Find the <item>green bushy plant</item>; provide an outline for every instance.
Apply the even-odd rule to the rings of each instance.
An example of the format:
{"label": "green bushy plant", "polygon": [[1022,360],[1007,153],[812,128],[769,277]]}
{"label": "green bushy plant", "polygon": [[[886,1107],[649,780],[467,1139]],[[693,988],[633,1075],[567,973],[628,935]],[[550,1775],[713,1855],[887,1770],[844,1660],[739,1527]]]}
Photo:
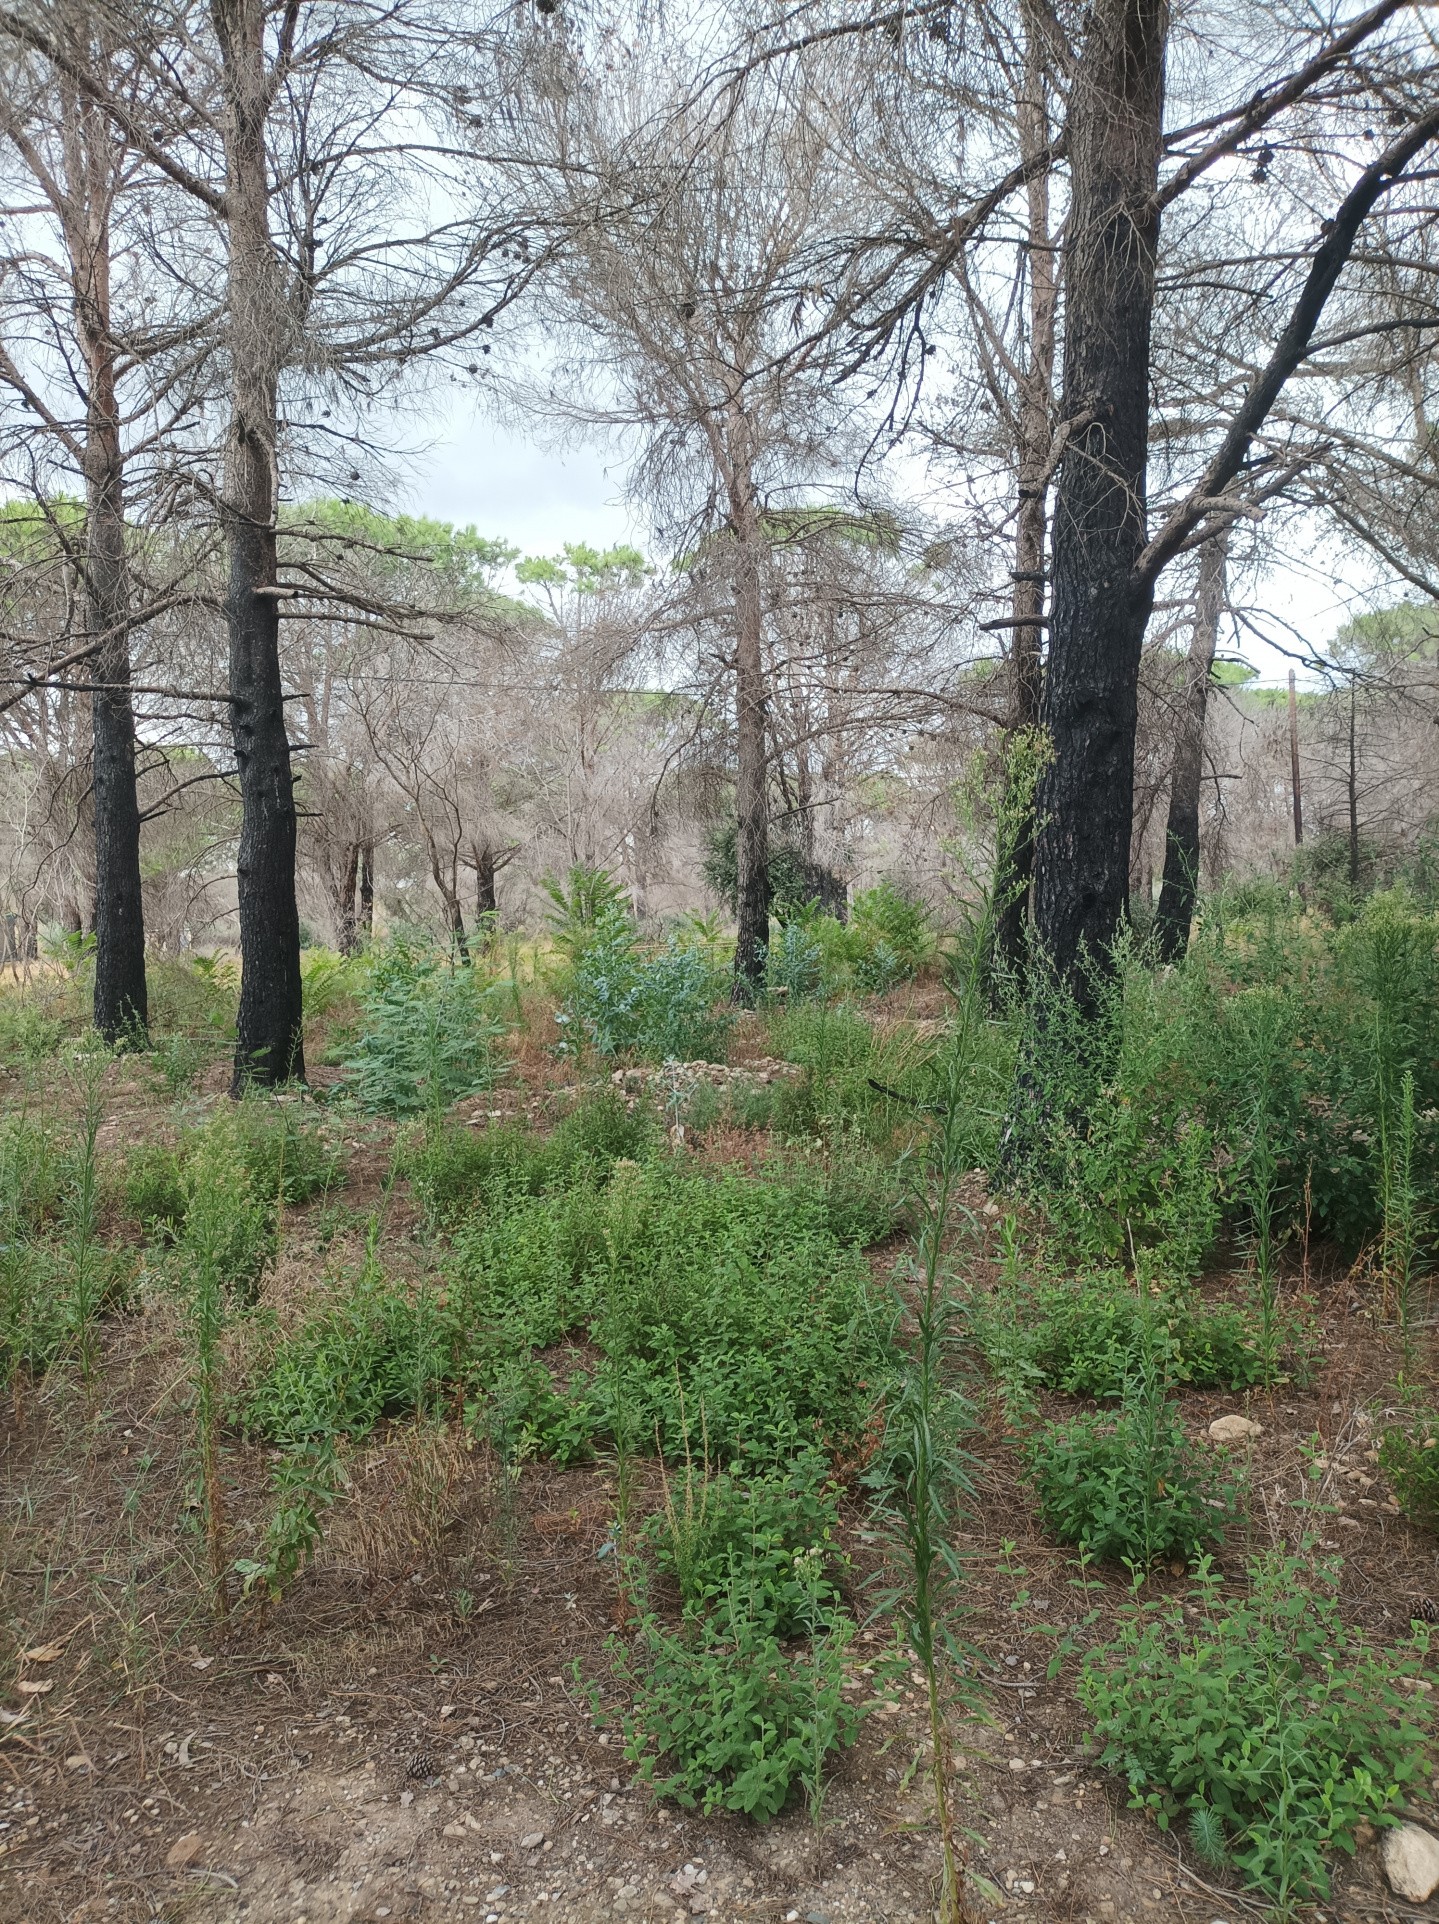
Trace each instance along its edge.
{"label": "green bushy plant", "polygon": [[616,1088],[602,1088],[584,1095],[557,1123],[544,1148],[554,1182],[566,1180],[587,1171],[605,1172],[621,1161],[639,1162],[657,1146],[659,1133],[655,1110],[641,1103],[628,1101]]}
{"label": "green bushy plant", "polygon": [[637,1102],[632,1108],[616,1089],[603,1089],[581,1098],[546,1138],[520,1124],[496,1123],[479,1130],[448,1122],[427,1124],[402,1150],[398,1166],[433,1222],[453,1224],[472,1208],[491,1209],[518,1195],[539,1195],[586,1174],[602,1181],[618,1161],[639,1161],[652,1151],[660,1135],[653,1110]]}
{"label": "green bushy plant", "polygon": [[270,1489],[274,1505],[255,1558],[236,1560],[235,1569],[242,1581],[242,1601],[258,1589],[269,1603],[277,1602],[307,1562],[312,1559],[322,1539],[324,1518],[347,1481],[330,1434],[304,1441],[283,1455],[270,1474]]}
{"label": "green bushy plant", "polygon": [[541,886],[550,904],[544,915],[555,949],[571,965],[578,961],[604,923],[627,914],[628,904],[623,888],[608,872],[576,863],[563,880],[546,876]]}
{"label": "green bushy plant", "polygon": [[182,1289],[187,1291],[202,1268],[228,1305],[252,1306],[258,1297],[261,1280],[275,1253],[274,1217],[266,1199],[257,1196],[244,1151],[244,1140],[238,1118],[231,1109],[219,1110],[196,1136],[184,1169],[186,1207],[173,1252],[165,1261]]}
{"label": "green bushy plant", "polygon": [[840,1603],[837,1581],[844,1569],[834,1545],[840,1490],[822,1453],[807,1448],[785,1467],[753,1475],[697,1472],[689,1463],[678,1501],[667,1479],[667,1501],[640,1533],[660,1572],[676,1581],[684,1607],[695,1612],[720,1605],[732,1590],[744,1598],[750,1616],[782,1640],[805,1632],[831,1616]]}
{"label": "green bushy plant", "polygon": [[37,998],[12,989],[0,993],[0,1063],[31,1067],[54,1056],[76,1021],[62,1013],[55,997]]}
{"label": "green bushy plant", "polygon": [[1062,1542],[1077,1545],[1098,1558],[1121,1561],[1142,1572],[1158,1559],[1180,1556],[1186,1559],[1218,1540],[1234,1508],[1234,1492],[1196,1452],[1186,1436],[1178,1408],[1167,1398],[1159,1344],[1146,1340],[1137,1366],[1126,1381],[1123,1405],[1115,1415],[1085,1413],[1045,1426],[1029,1445],[1029,1462],[1047,1529]]}
{"label": "green bushy plant", "polygon": [[792,1005],[819,996],[832,997],[845,994],[878,995],[910,979],[938,954],[938,943],[928,908],[887,881],[856,895],[847,920],[823,912],[815,901],[787,905],[772,937],[766,964],[766,988]]}
{"label": "green bushy plant", "polygon": [[1439,1532],[1439,1419],[1431,1412],[1422,1412],[1408,1425],[1395,1425],[1383,1430],[1378,1445],[1379,1467],[1404,1513],[1427,1529]]}
{"label": "green bushy plant", "polygon": [[[680,1456],[693,1425],[705,1426],[713,1448],[752,1467],[781,1461],[818,1437],[837,1446],[856,1443],[891,1370],[891,1313],[873,1298],[867,1265],[829,1226],[823,1183],[807,1170],[758,1181],[731,1172],[717,1177],[664,1163],[597,1165],[587,1156],[559,1187],[534,1184],[520,1141],[507,1139],[518,1158],[493,1166],[481,1206],[471,1206],[457,1219],[442,1292],[423,1300],[375,1276],[341,1288],[272,1349],[248,1396],[246,1424],[278,1441],[340,1428],[356,1433],[405,1407],[415,1377],[448,1381],[475,1403],[480,1423],[486,1397],[502,1377],[521,1392],[514,1417],[543,1449],[568,1458],[611,1442],[622,1422],[637,1446]],[[623,1356],[623,1393],[608,1363],[593,1371],[580,1357],[550,1369],[536,1359],[571,1337]]]}
{"label": "green bushy plant", "polygon": [[[570,1333],[589,1329],[607,1350],[624,1350],[624,1416],[639,1444],[678,1458],[693,1424],[703,1424],[715,1451],[755,1462],[779,1459],[821,1432],[837,1441],[858,1437],[889,1368],[889,1319],[871,1297],[867,1265],[856,1251],[839,1243],[828,1225],[823,1184],[806,1170],[762,1182],[729,1173],[714,1177],[657,1163],[623,1170],[624,1181],[601,1191],[588,1181],[559,1192],[514,1197],[505,1208],[469,1217],[456,1233],[449,1291],[471,1330],[485,1332],[497,1355],[546,1349]],[[582,1370],[570,1379],[565,1395],[590,1407],[596,1439],[612,1438],[618,1417],[612,1373],[603,1367],[591,1381]]]}
{"label": "green bushy plant", "polygon": [[307,1121],[294,1103],[252,1095],[239,1105],[237,1116],[242,1154],[255,1195],[269,1203],[301,1204],[341,1186],[344,1180],[345,1160],[343,1150],[324,1130]]}
{"label": "green bushy plant", "polygon": [[824,950],[810,923],[802,920],[784,922],[774,930],[767,950],[765,968],[765,987],[770,996],[784,999],[791,1005],[821,993],[824,973]]}
{"label": "green bushy plant", "polygon": [[101,1238],[102,1174],[97,1148],[105,1057],[98,1055],[82,1060],[78,1072],[81,1112],[79,1126],[71,1138],[23,1114],[0,1123],[0,1355],[6,1380],[22,1369],[40,1373],[65,1359],[78,1358],[87,1377],[93,1368],[97,1321],[104,1313],[124,1308],[130,1299],[135,1271],[131,1251],[109,1248]]}
{"label": "green bushy plant", "polygon": [[1067,1394],[1105,1399],[1120,1397],[1141,1363],[1147,1345],[1154,1344],[1170,1381],[1199,1387],[1220,1386],[1236,1390],[1273,1379],[1273,1374],[1245,1317],[1234,1309],[1209,1310],[1172,1297],[1142,1302],[1131,1279],[1121,1271],[1084,1278],[1075,1285],[1042,1285],[1036,1292],[1004,1292],[981,1319],[981,1338],[998,1360],[1022,1361],[1045,1387]]}
{"label": "green bushy plant", "polygon": [[1057,1540],[1083,1548],[1096,1557],[1146,1567],[1155,1560],[1178,1555],[1187,1559],[1219,1537],[1229,1508],[1211,1509],[1216,1486],[1194,1459],[1177,1412],[1171,1406],[1157,1425],[1148,1425],[1126,1411],[1112,1417],[1085,1413],[1046,1427],[1032,1447],[1030,1459],[1046,1527]]}
{"label": "green bushy plant", "polygon": [[856,1133],[837,1136],[829,1151],[825,1193],[828,1226],[839,1241],[867,1247],[886,1240],[906,1224],[911,1212],[910,1173],[904,1154],[897,1158],[877,1151]]}
{"label": "green bushy plant", "polygon": [[493,1079],[493,1045],[502,1030],[493,1009],[492,987],[476,970],[417,938],[400,934],[371,956],[361,997],[362,1024],[354,1052],[345,1065],[349,1088],[358,1104],[373,1113],[402,1117],[442,1111],[456,1101],[487,1088]]}
{"label": "green bushy plant", "polygon": [[194,954],[187,958],[155,958],[147,963],[151,1036],[179,1034],[218,1045],[233,1038],[238,1002],[239,972],[236,960],[229,956]]}
{"label": "green bushy plant", "polygon": [[311,1309],[293,1333],[275,1344],[264,1366],[237,1401],[236,1416],[244,1429],[287,1448],[342,1434],[363,1438],[382,1418],[405,1415],[421,1409],[452,1368],[454,1325],[432,1293],[394,1282],[383,1274],[372,1250],[357,1273],[342,1280]]}
{"label": "green bushy plant", "polygon": [[1178,1597],[1127,1610],[1115,1639],[1086,1656],[1078,1689],[1106,1765],[1127,1776],[1133,1805],[1150,1813],[1163,1829],[1187,1813],[1192,1839],[1210,1861],[1229,1861],[1288,1916],[1296,1904],[1328,1896],[1327,1852],[1353,1853],[1360,1824],[1395,1822],[1407,1794],[1426,1779],[1429,1714],[1425,1695],[1407,1696],[1399,1683],[1421,1673],[1427,1640],[1419,1625],[1411,1649],[1378,1651],[1343,1619],[1333,1574],[1277,1553],[1249,1565],[1250,1594],[1226,1600],[1206,1559],[1187,1609]]}
{"label": "green bushy plant", "polygon": [[770,1046],[777,1055],[804,1068],[803,1077],[774,1085],[770,1115],[775,1133],[791,1142],[862,1138],[873,1143],[887,1143],[899,1128],[911,1129],[932,1104],[943,1070],[944,1043],[904,1025],[878,1034],[854,1006],[815,1001],[774,1010],[769,1017]]}
{"label": "green bushy plant", "polygon": [[22,1113],[0,1119],[0,1213],[10,1233],[33,1233],[57,1216],[70,1179],[71,1165],[69,1150],[52,1126]]}
{"label": "green bushy plant", "polygon": [[857,893],[851,906],[850,927],[856,940],[852,962],[858,987],[872,993],[909,979],[934,958],[938,946],[932,918],[926,905],[887,879],[869,890]]}
{"label": "green bushy plant", "polygon": [[648,1613],[639,1620],[637,1654],[615,1640],[609,1649],[615,1676],[631,1693],[632,1705],[621,1717],[625,1756],[655,1793],[706,1813],[731,1809],[764,1823],[779,1815],[797,1786],[817,1805],[827,1756],[852,1744],[868,1707],[845,1700],[845,1657],[854,1632],[850,1620],[833,1613],[805,1649],[787,1649],[737,1587],[727,1592],[712,1615],[687,1617],[676,1632]]}
{"label": "green bushy plant", "polygon": [[586,1045],[604,1056],[631,1051],[655,1061],[721,1057],[732,1016],[718,1005],[727,985],[717,965],[703,946],[685,945],[672,938],[655,950],[644,949],[632,920],[616,906],[603,910],[570,970],[563,1008],[557,1017],[565,1031],[564,1047],[572,1052]]}

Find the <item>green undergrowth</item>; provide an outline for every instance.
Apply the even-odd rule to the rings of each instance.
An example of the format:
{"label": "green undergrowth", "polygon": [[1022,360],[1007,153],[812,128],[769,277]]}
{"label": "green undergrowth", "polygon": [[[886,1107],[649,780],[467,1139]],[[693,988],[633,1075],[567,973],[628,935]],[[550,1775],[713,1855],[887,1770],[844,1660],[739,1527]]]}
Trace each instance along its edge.
{"label": "green undergrowth", "polygon": [[1248,1594],[1227,1597],[1216,1570],[1205,1560],[1188,1600],[1173,1597],[1129,1608],[1113,1641],[1088,1654],[1078,1690],[1106,1765],[1128,1779],[1133,1807],[1147,1811],[1163,1830],[1184,1819],[1191,1843],[1210,1865],[1235,1868],[1287,1917],[1300,1904],[1328,1896],[1330,1852],[1355,1853],[1359,1825],[1397,1823],[1406,1799],[1427,1777],[1431,1718],[1427,1691],[1405,1691],[1406,1681],[1422,1682],[1428,1635],[1416,1624],[1410,1646],[1381,1650],[1343,1619],[1334,1572],[1276,1553],[1250,1564]]}
{"label": "green undergrowth", "polygon": [[1152,1402],[1136,1394],[1115,1414],[1083,1413],[1045,1426],[1028,1445],[1029,1462],[1046,1528],[1054,1538],[1100,1559],[1124,1563],[1142,1571],[1158,1561],[1176,1557],[1186,1561],[1220,1538],[1235,1509],[1234,1485],[1220,1480],[1210,1462],[1189,1442],[1177,1407],[1161,1398]]}
{"label": "green undergrowth", "polygon": [[1406,1422],[1385,1428],[1380,1437],[1378,1446],[1379,1468],[1404,1513],[1423,1528],[1439,1534],[1439,1415],[1430,1408],[1414,1413]]}
{"label": "green undergrowth", "polygon": [[845,1697],[845,1659],[854,1635],[854,1622],[840,1613],[816,1620],[808,1643],[787,1647],[737,1585],[726,1591],[709,1614],[687,1616],[677,1629],[648,1612],[640,1618],[631,1646],[613,1639],[610,1650],[612,1675],[631,1699],[624,1710],[608,1717],[597,1703],[599,1721],[619,1723],[626,1758],[653,1792],[708,1815],[720,1810],[737,1811],[762,1823],[778,1815],[799,1785],[814,1818],[821,1810],[830,1753],[852,1745],[869,1706]]}
{"label": "green undergrowth", "polygon": [[[1150,1344],[1156,1349],[1168,1382],[1178,1385],[1239,1390],[1277,1380],[1282,1373],[1278,1361],[1267,1361],[1257,1322],[1240,1307],[1209,1307],[1180,1293],[1142,1299],[1132,1278],[1117,1270],[1063,1282],[1003,1286],[992,1296],[974,1295],[970,1306],[971,1327],[992,1371],[1012,1396],[1040,1387],[1066,1394],[1104,1400],[1118,1398]],[[1305,1334],[1297,1325],[1289,1331],[1289,1350],[1302,1359]]]}
{"label": "green undergrowth", "polygon": [[[1080,1266],[1101,1266],[1139,1254],[1162,1280],[1181,1283],[1197,1275],[1220,1230],[1282,1242],[1309,1234],[1357,1251],[1376,1238],[1393,1239],[1396,1192],[1430,1193],[1439,1171],[1439,918],[1397,889],[1373,897],[1339,927],[1301,913],[1297,900],[1271,899],[1239,915],[1221,896],[1204,905],[1188,955],[1175,969],[1155,970],[1139,941],[1122,944],[1113,976],[1095,977],[1093,1016],[1053,989],[1041,997],[1046,1048],[1033,1058],[1034,1112],[1043,1124],[1022,1181],[1055,1249]],[[1425,1225],[1413,1253],[1423,1265],[1433,1251],[1434,1226]]]}
{"label": "green undergrowth", "polygon": [[518,1129],[495,1129],[470,1139],[436,1135],[413,1144],[409,1167],[427,1207],[452,1226],[440,1278],[411,1285],[385,1276],[376,1261],[330,1285],[297,1327],[276,1340],[240,1411],[245,1426],[282,1443],[326,1432],[362,1433],[382,1416],[404,1413],[440,1385],[468,1400],[483,1427],[502,1406],[509,1448],[568,1461],[611,1445],[622,1420],[636,1446],[682,1456],[692,1427],[703,1427],[714,1452],[769,1463],[816,1439],[839,1449],[857,1440],[891,1370],[892,1312],[877,1298],[862,1252],[835,1232],[824,1178],[805,1166],[757,1178],[653,1154],[640,1161],[614,1151],[645,1148],[644,1127],[620,1106],[605,1102],[571,1118],[567,1133],[543,1139]]}
{"label": "green undergrowth", "polygon": [[659,1573],[674,1583],[685,1611],[706,1611],[736,1591],[744,1596],[749,1611],[780,1639],[806,1633],[840,1608],[840,1586],[849,1566],[836,1546],[840,1487],[823,1452],[809,1447],[780,1467],[746,1476],[739,1464],[711,1473],[688,1462],[679,1476],[666,1476],[664,1503],[641,1530],[641,1543]]}
{"label": "green undergrowth", "polygon": [[253,1197],[272,1212],[277,1205],[301,1205],[344,1187],[345,1154],[333,1131],[314,1121],[299,1104],[255,1096],[220,1110],[205,1126],[178,1131],[172,1140],[137,1144],[125,1154],[116,1184],[123,1213],[155,1241],[172,1243],[181,1233],[193,1195],[197,1153],[207,1130],[225,1130]]}

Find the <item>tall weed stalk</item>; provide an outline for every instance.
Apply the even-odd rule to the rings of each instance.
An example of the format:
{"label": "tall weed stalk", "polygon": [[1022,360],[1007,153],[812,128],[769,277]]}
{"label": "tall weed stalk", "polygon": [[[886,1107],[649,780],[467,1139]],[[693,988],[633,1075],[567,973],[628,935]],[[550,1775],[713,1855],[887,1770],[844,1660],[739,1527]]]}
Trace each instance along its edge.
{"label": "tall weed stalk", "polygon": [[249,1203],[248,1187],[232,1130],[218,1120],[205,1131],[196,1152],[193,1193],[179,1250],[189,1289],[189,1319],[195,1367],[195,1405],[203,1516],[209,1565],[212,1606],[217,1617],[225,1618],[229,1608],[227,1534],[219,1445],[223,1392],[221,1341],[226,1320],[226,1298],[233,1279],[229,1273],[234,1244],[233,1225],[237,1202]]}
{"label": "tall weed stalk", "polygon": [[882,1516],[900,1582],[885,1602],[901,1616],[913,1655],[924,1678],[930,1729],[930,1776],[943,1857],[938,1924],[961,1924],[966,1914],[967,1851],[955,1825],[953,1772],[947,1722],[949,1666],[961,1660],[949,1623],[962,1568],[952,1542],[956,1500],[968,1491],[968,1478],[959,1440],[971,1416],[967,1402],[951,1379],[948,1366],[956,1308],[945,1251],[946,1236],[957,1209],[957,1187],[966,1165],[967,1126],[954,1076],[941,1123],[930,1150],[912,1259],[900,1269],[900,1307],[913,1321],[914,1340],[893,1406],[883,1467]]}
{"label": "tall weed stalk", "polygon": [[1383,1180],[1383,1220],[1382,1243],[1385,1277],[1394,1295],[1397,1318],[1407,1352],[1411,1345],[1415,1286],[1419,1276],[1422,1212],[1415,1180],[1415,1079],[1412,1071],[1406,1070],[1401,1077],[1397,1109],[1391,1126],[1386,1126],[1382,1140]]}
{"label": "tall weed stalk", "polygon": [[97,1141],[103,1114],[104,1076],[109,1054],[94,1050],[81,1057],[78,1077],[81,1106],[79,1138],[74,1187],[67,1211],[67,1252],[71,1274],[73,1335],[83,1378],[88,1385],[94,1373],[96,1324],[104,1290],[106,1255],[99,1233],[99,1176]]}
{"label": "tall weed stalk", "polygon": [[1249,1014],[1249,1049],[1255,1092],[1248,1146],[1243,1160],[1242,1187],[1252,1226],[1251,1253],[1259,1311],[1261,1355],[1270,1374],[1277,1367],[1279,1340],[1279,1313],[1276,1222],[1280,1203],[1280,1170],[1274,1105],[1280,1053],[1283,1047],[1284,1005],[1275,994],[1256,995]]}

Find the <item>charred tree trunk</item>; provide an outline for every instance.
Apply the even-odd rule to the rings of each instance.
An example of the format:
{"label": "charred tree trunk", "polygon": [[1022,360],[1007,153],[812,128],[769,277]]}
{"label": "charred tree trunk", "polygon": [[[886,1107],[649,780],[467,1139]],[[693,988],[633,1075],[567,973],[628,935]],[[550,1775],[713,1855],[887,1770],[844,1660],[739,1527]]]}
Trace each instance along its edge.
{"label": "charred tree trunk", "polygon": [[84,579],[87,635],[93,648],[92,764],[95,864],[94,926],[96,939],[93,1022],[107,1041],[143,1040],[148,1023],[134,713],[130,689],[129,596],[124,513],[124,455],[116,380],[116,351],[110,328],[110,244],[109,197],[113,175],[112,142],[97,105],[77,95],[69,99],[65,140],[70,189],[68,235],[78,337],[85,362],[87,386],[83,460],[86,496]]}
{"label": "charred tree trunk", "polygon": [[225,99],[226,197],[231,404],[222,507],[229,552],[229,579],[225,610],[229,642],[231,724],[244,810],[237,870],[242,974],[234,1071],[235,1091],[252,1082],[269,1084],[304,1078],[299,927],[295,885],[297,814],[280,668],[277,581],[277,396],[287,308],[268,220],[269,177],[265,135],[271,88],[265,65],[265,0],[211,0],[211,12],[222,56]]}
{"label": "charred tree trunk", "polygon": [[1357,891],[1361,874],[1358,797],[1357,740],[1357,673],[1350,673],[1347,730],[1347,757],[1346,788],[1348,831],[1348,881],[1351,895]]}
{"label": "charred tree trunk", "polygon": [[1200,857],[1199,822],[1207,700],[1224,600],[1228,531],[1212,538],[1202,549],[1194,624],[1179,715],[1170,789],[1164,869],[1155,927],[1155,947],[1162,962],[1176,962],[1187,950],[1196,898]]}
{"label": "charred tree trunk", "polygon": [[762,983],[768,946],[770,899],[766,757],[766,699],[762,647],[763,608],[757,536],[747,511],[744,525],[736,527],[735,573],[737,766],[736,791],[737,920],[734,992],[736,1002],[751,1002]]}
{"label": "charred tree trunk", "polygon": [[1291,774],[1291,790],[1294,836],[1296,850],[1302,848],[1304,840],[1302,795],[1299,754],[1298,719],[1295,670],[1291,668],[1288,673],[1288,715]]}
{"label": "charred tree trunk", "polygon": [[1162,116],[1167,7],[1163,0],[1097,0],[1076,77],[1070,120],[1072,194],[1065,268],[1067,313],[1062,412],[1070,432],[1055,498],[1050,651],[1040,712],[1054,755],[1037,787],[1034,896],[1035,942],[1044,965],[1088,1013],[1096,1008],[1091,970],[1104,969],[1127,908],[1139,659],[1152,593],[1136,590],[1136,564],[1144,549],[1150,341],[1159,214],[1155,198]]}
{"label": "charred tree trunk", "polygon": [[356,897],[361,845],[349,842],[346,846],[337,901],[337,933],[340,952],[347,957],[356,954],[359,946],[356,922]]}
{"label": "charred tree trunk", "polygon": [[[1038,168],[1028,185],[1029,356],[1018,401],[1018,482],[1012,604],[1010,740],[1037,725],[1041,706],[1046,543],[1057,289],[1054,254],[1051,246],[1048,172]],[[994,891],[996,914],[994,938],[995,988],[1003,978],[1019,979],[1025,967],[1034,858],[1034,813],[1032,787],[1026,776],[1027,800],[1012,794],[1002,814],[1007,827],[998,854]],[[1039,25],[1029,0],[1024,7],[1026,47],[1024,85],[1018,116],[1022,159],[1030,160],[1050,143]],[[1006,783],[1017,779],[1012,768]]]}
{"label": "charred tree trunk", "polygon": [[361,845],[359,853],[359,932],[361,940],[367,944],[372,940],[374,929],[374,844],[369,840]]}
{"label": "charred tree trunk", "polygon": [[498,913],[495,850],[486,842],[473,850],[476,875],[476,907],[477,919],[494,918]]}

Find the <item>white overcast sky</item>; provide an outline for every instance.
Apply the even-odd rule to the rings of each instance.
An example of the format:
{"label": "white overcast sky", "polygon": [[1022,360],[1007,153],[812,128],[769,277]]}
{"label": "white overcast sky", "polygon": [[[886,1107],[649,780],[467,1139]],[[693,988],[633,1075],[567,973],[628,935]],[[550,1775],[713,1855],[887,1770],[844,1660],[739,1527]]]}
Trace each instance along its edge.
{"label": "white overcast sky", "polygon": [[[521,427],[500,423],[482,406],[462,406],[432,425],[425,450],[411,458],[409,490],[411,509],[459,525],[473,524],[480,534],[507,539],[529,554],[554,554],[569,540],[605,546],[627,541],[649,549],[648,529],[624,502],[624,456],[618,444],[593,441],[553,450]],[[1321,547],[1305,563],[1274,572],[1263,585],[1258,598],[1277,635],[1288,647],[1303,642],[1322,650],[1349,616],[1373,605],[1369,582],[1354,575],[1335,577]],[[1287,656],[1250,633],[1241,650],[1265,682],[1283,682],[1291,662]]]}

